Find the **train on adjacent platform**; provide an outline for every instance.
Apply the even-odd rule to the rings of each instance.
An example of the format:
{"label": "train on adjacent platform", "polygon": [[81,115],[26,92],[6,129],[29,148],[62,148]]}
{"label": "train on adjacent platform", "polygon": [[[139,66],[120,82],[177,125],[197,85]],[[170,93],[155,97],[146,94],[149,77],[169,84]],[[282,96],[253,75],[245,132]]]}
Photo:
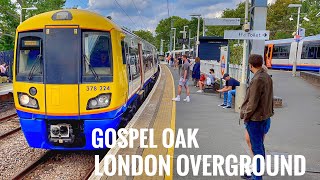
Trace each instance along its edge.
{"label": "train on adjacent platform", "polygon": [[313,71],[320,72],[320,33],[319,35],[306,37],[302,38],[299,42],[295,41],[293,38],[289,39],[271,40],[265,42],[265,54],[266,64],[268,68],[277,69],[292,70],[293,64],[296,58],[297,66],[297,70],[304,71]]}
{"label": "train on adjacent platform", "polygon": [[111,20],[98,14],[84,10],[68,9],[43,13],[30,18],[18,26],[16,32],[13,83],[15,104],[20,121],[21,128],[30,147],[59,150],[93,150],[91,133],[93,129],[98,128],[105,130],[109,128],[117,129],[122,122],[128,121],[139,107],[144,99],[151,90],[159,72],[157,51],[155,47],[127,30],[119,27]]}

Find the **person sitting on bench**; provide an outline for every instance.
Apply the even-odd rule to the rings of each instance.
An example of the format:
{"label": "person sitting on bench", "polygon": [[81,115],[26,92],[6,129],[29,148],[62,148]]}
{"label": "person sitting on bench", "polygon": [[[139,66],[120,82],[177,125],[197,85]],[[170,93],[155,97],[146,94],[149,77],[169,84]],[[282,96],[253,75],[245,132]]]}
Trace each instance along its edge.
{"label": "person sitting on bench", "polygon": [[210,69],[209,75],[202,74],[198,83],[199,89],[197,92],[202,93],[205,86],[205,85],[210,86],[214,85],[215,82],[214,69]]}
{"label": "person sitting on bench", "polygon": [[7,69],[8,67],[4,61],[2,64],[1,62],[0,69],[0,76],[3,76],[8,77],[7,73]]}
{"label": "person sitting on bench", "polygon": [[232,96],[236,94],[236,86],[240,86],[240,82],[236,80],[235,79],[230,77],[228,73],[224,74],[223,78],[226,82],[226,86],[225,84],[224,88],[217,90],[217,92],[224,93],[224,103],[219,105],[220,106],[224,108],[231,108],[232,102]]}

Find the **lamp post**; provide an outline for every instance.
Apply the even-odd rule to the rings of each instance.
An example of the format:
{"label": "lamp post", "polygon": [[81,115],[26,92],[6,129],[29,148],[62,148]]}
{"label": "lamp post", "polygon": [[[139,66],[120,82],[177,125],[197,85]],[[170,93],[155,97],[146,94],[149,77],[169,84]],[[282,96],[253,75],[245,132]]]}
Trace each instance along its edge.
{"label": "lamp post", "polygon": [[198,53],[199,43],[200,45],[199,40],[199,35],[200,23],[200,19],[201,15],[199,14],[191,14],[190,16],[199,18],[198,19],[197,34],[196,49],[196,57],[198,57]]}
{"label": "lamp post", "polygon": [[174,50],[173,54],[173,58],[175,58],[175,51],[176,37],[176,28],[172,28],[170,29],[174,30],[173,41],[173,52]]}
{"label": "lamp post", "polygon": [[163,50],[163,42],[166,40],[161,39],[160,51],[160,55],[164,55]]}
{"label": "lamp post", "polygon": [[[302,5],[300,4],[289,4],[288,8],[298,8],[297,26],[296,35],[299,36],[300,20],[300,9]],[[296,54],[293,62],[292,75],[293,76],[295,77],[296,75],[297,59],[298,58]],[[298,42],[297,44],[297,50],[298,48]],[[297,38],[299,38],[298,36]]]}
{"label": "lamp post", "polygon": [[205,35],[205,21],[203,17],[203,38]]}
{"label": "lamp post", "polygon": [[189,36],[188,40],[189,50],[189,57],[191,54],[191,29],[189,29]]}
{"label": "lamp post", "polygon": [[25,11],[32,10],[37,10],[37,7],[33,7],[35,6],[28,8],[20,8],[21,12],[20,13],[20,25],[23,21],[22,16],[23,18],[22,14],[23,10],[27,10]]}
{"label": "lamp post", "polygon": [[[186,39],[186,32],[187,34],[186,28],[189,26],[184,26],[183,30],[184,29],[185,30],[179,32],[183,34],[183,41]],[[183,44],[183,54],[185,54],[185,46],[184,41]]]}

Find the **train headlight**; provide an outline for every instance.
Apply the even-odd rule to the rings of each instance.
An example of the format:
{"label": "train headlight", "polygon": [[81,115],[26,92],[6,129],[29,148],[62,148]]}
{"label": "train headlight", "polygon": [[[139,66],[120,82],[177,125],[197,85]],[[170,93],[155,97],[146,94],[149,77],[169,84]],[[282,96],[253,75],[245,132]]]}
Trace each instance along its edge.
{"label": "train headlight", "polygon": [[39,107],[37,99],[34,98],[25,93],[23,93],[19,92],[18,95],[19,103],[21,106],[35,109],[39,109]]}
{"label": "train headlight", "polygon": [[30,101],[30,99],[28,95],[23,95],[25,94],[21,95],[19,98],[21,106],[22,105],[27,105]]}
{"label": "train headlight", "polygon": [[87,108],[87,110],[95,109],[104,108],[109,106],[111,101],[111,93],[106,93],[108,94],[101,94],[96,97],[92,98],[88,101]]}
{"label": "train headlight", "polygon": [[92,99],[90,102],[90,104],[93,108],[94,107],[98,105],[98,103],[96,99]]}

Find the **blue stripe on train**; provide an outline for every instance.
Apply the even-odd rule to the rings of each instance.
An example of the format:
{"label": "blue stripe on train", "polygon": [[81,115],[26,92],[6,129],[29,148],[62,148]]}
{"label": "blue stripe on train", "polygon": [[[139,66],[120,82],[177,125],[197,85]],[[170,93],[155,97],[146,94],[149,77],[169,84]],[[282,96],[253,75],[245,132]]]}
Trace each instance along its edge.
{"label": "blue stripe on train", "polygon": [[[320,67],[314,66],[297,66],[297,70],[304,71],[318,71],[316,72],[320,71]],[[272,69],[279,69],[292,70],[292,65],[280,65],[272,64]]]}

